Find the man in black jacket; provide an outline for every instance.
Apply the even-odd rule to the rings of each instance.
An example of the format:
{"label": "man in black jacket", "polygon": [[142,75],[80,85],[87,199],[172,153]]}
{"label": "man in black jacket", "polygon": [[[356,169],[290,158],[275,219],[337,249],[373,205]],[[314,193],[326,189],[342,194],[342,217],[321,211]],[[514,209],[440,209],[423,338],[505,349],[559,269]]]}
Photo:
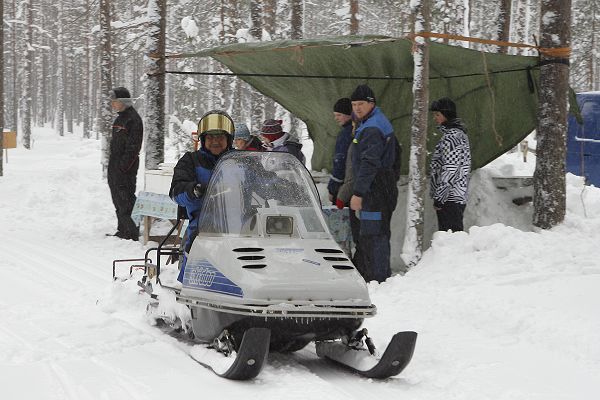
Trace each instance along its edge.
{"label": "man in black jacket", "polygon": [[111,90],[110,95],[112,108],[119,114],[113,123],[108,168],[108,182],[118,221],[117,232],[112,236],[137,241],[139,237],[139,229],[131,218],[131,214],[136,200],[135,194],[137,173],[139,166],[139,155],[143,138],[143,123],[133,104],[129,91],[123,87],[118,87]]}

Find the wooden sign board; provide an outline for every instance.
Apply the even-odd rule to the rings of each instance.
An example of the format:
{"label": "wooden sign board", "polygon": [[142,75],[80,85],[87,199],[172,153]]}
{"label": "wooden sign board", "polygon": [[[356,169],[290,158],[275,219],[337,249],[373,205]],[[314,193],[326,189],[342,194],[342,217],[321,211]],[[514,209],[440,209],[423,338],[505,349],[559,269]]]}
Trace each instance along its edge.
{"label": "wooden sign board", "polygon": [[17,147],[17,142],[16,138],[17,136],[16,132],[12,131],[14,132],[3,132],[3,147],[4,149],[15,148]]}

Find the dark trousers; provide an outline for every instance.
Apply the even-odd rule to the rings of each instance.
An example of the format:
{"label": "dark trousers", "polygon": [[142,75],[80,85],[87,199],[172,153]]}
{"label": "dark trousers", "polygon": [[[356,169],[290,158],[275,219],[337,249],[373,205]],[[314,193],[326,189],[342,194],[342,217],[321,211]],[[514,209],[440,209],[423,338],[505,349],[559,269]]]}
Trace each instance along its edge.
{"label": "dark trousers", "polygon": [[349,209],[350,217],[350,224],[354,245],[355,249],[352,257],[352,261],[358,271],[368,283],[369,280],[368,278],[370,275],[368,270],[366,267],[362,254],[360,244],[360,220],[356,216],[356,211]]}
{"label": "dark trousers", "polygon": [[438,221],[438,231],[445,231],[450,230],[453,232],[459,231],[463,231],[463,216],[466,205],[458,203],[451,202],[447,202],[442,205],[441,210],[436,210]]}
{"label": "dark trousers", "polygon": [[131,174],[127,175],[124,174],[112,179],[109,173],[108,182],[118,222],[117,230],[122,238],[138,240],[139,236],[139,229],[131,218],[131,216],[136,199],[135,193],[136,185],[136,175]]}
{"label": "dark trousers", "polygon": [[391,276],[390,259],[390,240],[391,236],[390,225],[392,210],[386,212],[382,212],[382,220],[378,221],[362,221],[356,217],[356,212],[350,209],[350,221],[353,237],[355,242],[356,248],[352,261],[359,272],[367,282],[374,280],[382,282]]}

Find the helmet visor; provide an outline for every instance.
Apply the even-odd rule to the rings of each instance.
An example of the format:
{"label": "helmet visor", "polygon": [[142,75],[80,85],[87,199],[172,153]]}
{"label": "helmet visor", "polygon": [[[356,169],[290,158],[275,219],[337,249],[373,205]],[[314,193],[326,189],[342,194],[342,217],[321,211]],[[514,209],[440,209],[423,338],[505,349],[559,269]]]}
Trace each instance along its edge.
{"label": "helmet visor", "polygon": [[225,115],[215,113],[204,116],[199,122],[198,128],[198,132],[202,135],[207,134],[221,134],[225,133],[231,135],[233,134],[234,130],[234,126],[232,121]]}

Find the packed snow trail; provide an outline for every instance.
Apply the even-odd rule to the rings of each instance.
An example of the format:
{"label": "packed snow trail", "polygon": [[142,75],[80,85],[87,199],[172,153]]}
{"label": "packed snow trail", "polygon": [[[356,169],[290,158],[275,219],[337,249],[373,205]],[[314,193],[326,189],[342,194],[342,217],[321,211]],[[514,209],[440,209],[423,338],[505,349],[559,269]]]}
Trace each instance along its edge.
{"label": "packed snow trail", "polygon": [[[499,224],[472,228],[469,232],[455,234],[439,233],[419,265],[403,277],[395,277],[381,285],[369,284],[373,302],[378,306],[378,315],[364,323],[378,348],[383,348],[395,331],[412,330],[420,333],[413,360],[400,376],[377,382],[350,373],[314,355],[314,344],[292,355],[270,354],[265,368],[254,382],[224,381],[189,358],[192,345],[175,339],[147,322],[144,299],[135,292],[123,292],[111,280],[112,259],[141,257],[146,249],[142,244],[103,236],[114,231],[116,222],[107,184],[101,175],[99,142],[70,135],[60,137],[48,129],[36,129],[33,150],[12,149],[0,181],[0,397],[4,399],[152,399],[232,396],[265,400],[294,399],[468,399],[547,400],[570,399],[595,400],[600,390],[597,373],[600,369],[600,245],[600,189],[582,188],[579,180],[568,175],[566,223],[548,232],[525,232]],[[502,221],[505,214],[524,210],[474,189],[479,203],[472,205],[475,216],[485,216],[486,221]]]}

